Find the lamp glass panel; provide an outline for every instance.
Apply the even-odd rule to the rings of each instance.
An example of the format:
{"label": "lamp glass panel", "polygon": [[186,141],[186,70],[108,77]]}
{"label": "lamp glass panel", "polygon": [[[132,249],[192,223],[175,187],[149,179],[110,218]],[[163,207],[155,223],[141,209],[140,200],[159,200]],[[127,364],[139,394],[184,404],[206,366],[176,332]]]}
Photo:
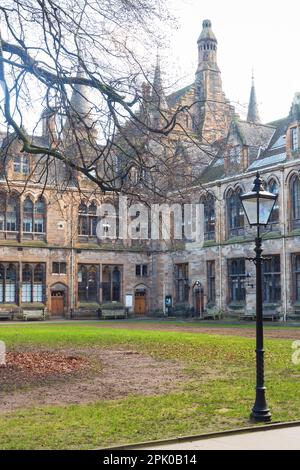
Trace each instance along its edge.
{"label": "lamp glass panel", "polygon": [[255,198],[251,198],[253,199],[243,200],[242,201],[243,206],[250,225],[256,225],[257,223],[257,199]]}
{"label": "lamp glass panel", "polygon": [[[245,199],[242,201],[245,213],[246,213],[250,225],[267,225],[274,205],[276,200],[274,199],[259,198],[259,214],[257,213],[257,198],[251,198],[249,199]],[[257,218],[258,214],[260,219]]]}
{"label": "lamp glass panel", "polygon": [[266,225],[268,223],[273,207],[275,203],[275,199],[271,199],[261,198],[259,200],[259,224]]}

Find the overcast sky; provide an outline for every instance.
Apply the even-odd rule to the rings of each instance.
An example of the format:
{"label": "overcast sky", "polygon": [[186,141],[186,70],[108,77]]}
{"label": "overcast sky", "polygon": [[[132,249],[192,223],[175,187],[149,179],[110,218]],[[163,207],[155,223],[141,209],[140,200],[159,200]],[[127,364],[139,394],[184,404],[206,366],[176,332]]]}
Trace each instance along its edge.
{"label": "overcast sky", "polygon": [[[173,32],[170,44],[170,51],[177,75],[183,78],[183,84],[193,83],[197,60],[197,42],[202,26],[203,19],[210,19],[212,23],[212,28],[218,40],[218,63],[222,73],[223,89],[228,97],[233,103],[238,102],[245,106],[249,99],[250,93],[252,66],[254,70],[256,89],[261,118],[263,122],[268,122],[287,115],[295,92],[300,91],[300,4],[299,0],[205,0],[169,0],[171,11],[178,17],[179,29]],[[244,110],[238,106],[239,112]]]}

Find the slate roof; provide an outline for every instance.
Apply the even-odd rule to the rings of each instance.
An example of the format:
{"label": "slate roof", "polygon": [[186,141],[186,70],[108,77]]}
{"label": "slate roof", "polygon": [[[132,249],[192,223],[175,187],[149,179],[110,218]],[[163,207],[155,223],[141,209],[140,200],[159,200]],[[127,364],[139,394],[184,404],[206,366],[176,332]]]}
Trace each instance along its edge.
{"label": "slate roof", "polygon": [[274,127],[267,125],[244,121],[239,120],[235,123],[243,144],[252,147],[256,147],[258,148],[263,146],[266,147],[268,146],[273,135],[274,135],[275,129]]}

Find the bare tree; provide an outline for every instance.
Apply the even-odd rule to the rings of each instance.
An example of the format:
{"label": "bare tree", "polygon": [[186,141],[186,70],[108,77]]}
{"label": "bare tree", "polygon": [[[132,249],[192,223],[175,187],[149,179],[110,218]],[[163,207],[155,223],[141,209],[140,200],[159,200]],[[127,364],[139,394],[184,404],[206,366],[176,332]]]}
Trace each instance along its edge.
{"label": "bare tree", "polygon": [[[160,82],[153,83],[149,77],[149,65],[147,58],[154,46],[158,46],[163,39],[159,25],[171,20],[164,3],[153,0],[65,0],[58,2],[54,0],[4,0],[0,7],[1,32],[0,45],[0,76],[3,92],[1,110],[8,128],[3,155],[3,166],[17,140],[21,152],[37,156],[34,160],[30,173],[31,180],[48,183],[63,177],[64,184],[87,178],[104,192],[115,191],[140,192],[141,181],[145,190],[162,194],[171,186],[171,169],[175,169],[179,142],[170,142],[168,136],[180,123],[179,114],[190,111],[185,107],[167,111],[160,87]],[[45,109],[40,118],[35,118],[39,104]],[[28,125],[32,127],[32,132],[25,131]],[[42,136],[38,130],[42,123]],[[184,176],[183,167],[179,173]]]}

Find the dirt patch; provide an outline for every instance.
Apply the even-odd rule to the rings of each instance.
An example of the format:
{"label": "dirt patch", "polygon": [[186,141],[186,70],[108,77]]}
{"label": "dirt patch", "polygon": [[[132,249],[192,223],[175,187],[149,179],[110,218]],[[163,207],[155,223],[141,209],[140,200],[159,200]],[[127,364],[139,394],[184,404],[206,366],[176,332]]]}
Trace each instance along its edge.
{"label": "dirt patch", "polygon": [[[0,395],[0,411],[8,411],[16,409],[44,405],[82,404],[111,399],[121,398],[131,395],[151,395],[160,394],[177,388],[181,384],[189,379],[188,375],[183,369],[183,365],[173,361],[167,361],[157,360],[147,355],[131,350],[101,350],[95,349],[76,351],[76,356],[93,359],[94,367],[87,370],[85,376],[73,377],[68,376],[68,380],[60,383],[55,382],[40,384],[30,384],[30,390],[4,390]],[[73,354],[73,351],[64,351],[64,354]],[[95,370],[95,362],[100,366]]]}
{"label": "dirt patch", "polygon": [[38,353],[34,352],[21,352],[17,353],[13,352],[8,352],[6,355],[6,366],[3,367],[8,375],[11,369],[18,369],[27,373],[35,375],[67,374],[79,370],[87,364],[87,362],[83,357],[67,356],[58,353],[40,352]]}
{"label": "dirt patch", "polygon": [[[200,323],[199,326],[186,326],[162,324],[138,323],[125,323],[108,324],[106,325],[102,323],[94,326],[102,328],[131,329],[174,332],[195,333],[201,334],[203,333],[213,335],[238,336],[250,338],[255,338],[255,328],[223,327],[214,326],[210,327],[202,327]],[[300,328],[293,328],[284,327],[272,328],[264,327],[264,334],[266,338],[283,339],[291,339],[295,340],[300,339]]]}

